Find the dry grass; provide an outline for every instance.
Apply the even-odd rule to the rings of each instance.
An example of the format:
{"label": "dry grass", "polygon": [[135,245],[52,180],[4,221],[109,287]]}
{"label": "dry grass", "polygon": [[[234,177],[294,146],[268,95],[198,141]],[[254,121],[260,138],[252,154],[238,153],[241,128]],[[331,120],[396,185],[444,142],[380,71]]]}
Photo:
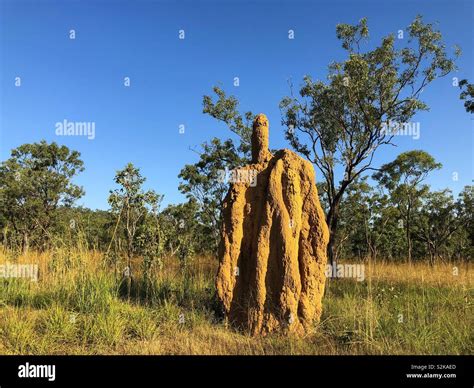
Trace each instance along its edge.
{"label": "dry grass", "polygon": [[[102,254],[81,249],[59,249],[44,253],[31,253],[16,257],[10,252],[0,251],[0,264],[11,263],[37,264],[41,270],[38,283],[23,279],[0,279],[0,354],[269,354],[473,354],[472,264],[440,264],[433,267],[423,264],[408,265],[381,262],[366,264],[365,282],[346,279],[329,281],[324,301],[324,314],[321,322],[312,333],[302,338],[273,335],[262,338],[254,338],[232,330],[216,319],[213,310],[216,261],[206,257],[194,257],[185,274],[175,258],[165,258],[162,269],[152,270],[150,291],[145,301],[139,287],[136,296],[129,302],[118,297],[118,280],[113,266],[106,266]],[[140,268],[140,259],[135,259],[134,268]],[[134,274],[137,281],[141,275],[139,271]]]}
{"label": "dry grass", "polygon": [[400,282],[424,284],[441,286],[445,285],[460,286],[472,286],[474,279],[472,271],[472,266],[468,262],[458,263],[439,263],[433,267],[424,263],[415,263],[410,266],[407,264],[396,264],[384,261],[367,265],[368,273],[368,277],[375,280],[400,283]]}

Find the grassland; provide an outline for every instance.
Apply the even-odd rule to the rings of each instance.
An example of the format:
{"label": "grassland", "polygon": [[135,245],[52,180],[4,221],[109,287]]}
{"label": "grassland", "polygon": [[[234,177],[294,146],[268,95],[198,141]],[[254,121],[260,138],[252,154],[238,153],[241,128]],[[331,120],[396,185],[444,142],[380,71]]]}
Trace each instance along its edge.
{"label": "grassland", "polygon": [[[184,272],[174,258],[164,260],[162,268],[154,268],[147,288],[137,286],[139,295],[128,300],[118,297],[119,277],[113,267],[107,266],[101,254],[79,249],[69,249],[15,256],[10,252],[0,251],[0,264],[13,263],[37,264],[41,270],[37,283],[26,279],[0,279],[0,354],[244,354],[248,355],[307,354],[474,354],[472,294],[472,264],[439,264],[433,267],[423,264],[366,263],[366,279],[362,283],[349,279],[330,280],[325,291],[323,319],[313,332],[301,338],[272,335],[262,338],[255,338],[234,331],[214,316],[214,276],[216,268],[215,258],[195,257]],[[137,284],[142,275],[135,273]]]}

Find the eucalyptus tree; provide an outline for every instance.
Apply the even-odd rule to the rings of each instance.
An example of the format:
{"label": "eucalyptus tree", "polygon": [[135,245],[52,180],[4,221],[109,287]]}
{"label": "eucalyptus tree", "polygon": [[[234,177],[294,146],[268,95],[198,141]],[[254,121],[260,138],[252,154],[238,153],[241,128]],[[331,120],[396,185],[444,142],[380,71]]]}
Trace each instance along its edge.
{"label": "eucalyptus tree", "polygon": [[421,94],[432,81],[449,73],[455,69],[454,59],[460,52],[456,49],[453,58],[449,57],[440,32],[431,24],[424,22],[420,15],[407,28],[407,45],[400,49],[396,48],[394,33],[383,38],[378,46],[370,50],[363,50],[363,44],[369,36],[369,29],[365,17],[357,25],[339,24],[336,28],[336,33],[347,56],[346,60],[330,63],[326,81],[314,80],[309,76],[305,77],[298,97],[293,93],[281,100],[282,122],[286,129],[286,137],[294,149],[317,166],[326,184],[326,195],[329,208],[326,217],[330,232],[328,252],[331,263],[335,255],[335,238],[338,227],[341,200],[349,186],[359,177],[370,170],[374,170],[372,163],[375,153],[380,147],[393,144],[394,137],[405,124],[418,112],[429,108],[421,99]]}
{"label": "eucalyptus tree", "polygon": [[118,230],[124,235],[126,243],[126,251],[128,267],[131,272],[131,264],[133,255],[139,245],[138,234],[140,227],[144,224],[146,216],[150,213],[155,214],[163,197],[152,190],[144,190],[143,185],[146,180],[141,174],[139,168],[135,167],[132,163],[128,163],[124,169],[117,171],[114,179],[119,188],[110,191],[108,200],[112,211],[116,216],[116,223],[112,238],[113,241]]}
{"label": "eucalyptus tree", "polygon": [[16,237],[20,237],[23,250],[26,251],[30,245],[32,235],[34,235],[37,248],[44,249],[51,240],[51,230],[58,221],[58,211],[60,207],[69,207],[84,193],[82,188],[71,181],[79,172],[83,171],[83,162],[80,158],[80,153],[54,142],[49,144],[44,140],[38,143],[24,144],[12,150],[10,158],[0,164],[0,211],[4,218],[8,221],[7,226],[13,230]]}
{"label": "eucalyptus tree", "polygon": [[388,190],[391,200],[397,207],[401,216],[402,226],[405,231],[407,244],[407,261],[411,264],[413,247],[412,240],[412,218],[422,204],[421,200],[429,191],[429,186],[422,184],[431,171],[441,168],[441,164],[436,162],[434,158],[426,152],[421,150],[415,150],[402,153],[393,161],[382,166],[372,177]]}

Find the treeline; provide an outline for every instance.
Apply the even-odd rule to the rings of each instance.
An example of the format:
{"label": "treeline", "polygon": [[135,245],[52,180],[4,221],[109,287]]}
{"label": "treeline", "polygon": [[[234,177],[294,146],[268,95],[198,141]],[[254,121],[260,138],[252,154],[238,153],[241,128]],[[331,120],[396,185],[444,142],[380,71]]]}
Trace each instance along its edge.
{"label": "treeline", "polygon": [[[148,265],[160,265],[163,256],[175,256],[184,266],[195,254],[216,254],[220,223],[219,209],[213,209],[217,213],[211,218],[205,202],[200,202],[191,195],[188,202],[161,208],[162,196],[151,190],[143,191],[145,179],[138,168],[130,164],[116,173],[108,199],[110,210],[95,210],[72,206],[84,193],[83,189],[72,183],[72,178],[84,168],[79,153],[60,145],[43,142],[23,145],[12,151],[12,156],[0,165],[0,215],[1,241],[3,246],[18,252],[30,249],[43,250],[73,246],[102,251],[111,264],[117,265],[121,259],[130,266],[133,256],[141,256]],[[428,259],[433,265],[437,260],[466,260],[473,256],[474,236],[474,209],[473,186],[466,186],[456,199],[450,190],[432,191],[424,182],[430,172],[441,167],[427,152],[417,150],[400,154],[394,161],[383,166],[371,177],[374,184],[370,186],[368,176],[353,183],[341,203],[339,228],[336,238],[336,258],[402,260],[407,261]],[[322,204],[328,212],[324,183],[319,183],[319,189]],[[225,187],[229,183],[216,179],[215,184]]]}
{"label": "treeline", "polygon": [[32,249],[43,251],[56,248],[73,246],[102,251],[107,254],[107,259],[116,262],[122,258],[130,261],[133,256],[140,255],[150,262],[160,263],[161,258],[166,255],[173,255],[181,259],[184,264],[193,254],[211,252],[215,247],[215,242],[208,237],[213,233],[201,218],[197,202],[193,200],[161,209],[162,196],[152,191],[144,191],[142,186],[145,181],[138,168],[130,164],[116,173],[108,199],[110,210],[93,210],[73,205],[84,194],[84,190],[73,183],[73,178],[84,169],[79,153],[57,144],[43,141],[39,143],[25,144],[12,151],[11,157],[0,164],[0,219],[1,241],[4,247],[20,252]]}
{"label": "treeline", "polygon": [[379,185],[373,187],[367,183],[367,179],[363,179],[352,186],[341,205],[341,221],[336,240],[336,258],[350,258],[412,262],[413,261],[428,260],[432,265],[440,261],[469,261],[474,252],[473,186],[466,186],[456,198],[449,189],[431,191],[428,185],[410,186],[402,184],[389,191]]}

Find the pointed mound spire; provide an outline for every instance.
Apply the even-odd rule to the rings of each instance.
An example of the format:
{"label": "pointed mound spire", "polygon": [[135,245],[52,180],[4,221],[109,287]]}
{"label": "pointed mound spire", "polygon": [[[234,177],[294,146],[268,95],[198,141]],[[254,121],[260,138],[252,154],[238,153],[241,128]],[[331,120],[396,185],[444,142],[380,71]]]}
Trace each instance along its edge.
{"label": "pointed mound spire", "polygon": [[269,127],[268,120],[265,114],[261,113],[256,116],[253,125],[253,129],[251,143],[252,141],[252,163],[258,164],[259,163],[263,163],[269,160],[271,156],[268,148],[269,140]]}

